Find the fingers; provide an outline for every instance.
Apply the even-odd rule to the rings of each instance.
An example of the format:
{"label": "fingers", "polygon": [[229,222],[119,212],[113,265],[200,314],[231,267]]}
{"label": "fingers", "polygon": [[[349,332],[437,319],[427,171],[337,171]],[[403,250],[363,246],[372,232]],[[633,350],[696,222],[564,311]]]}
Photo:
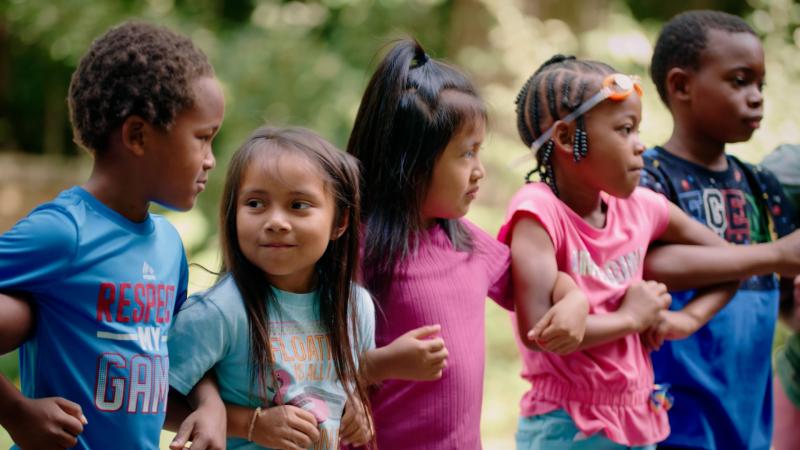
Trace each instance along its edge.
{"label": "fingers", "polygon": [[355,413],[352,412],[354,408],[349,405],[345,407],[343,416],[341,421],[340,430],[339,434],[341,439],[346,442],[349,442],[351,436],[357,431],[358,425]]}
{"label": "fingers", "polygon": [[438,338],[431,339],[424,342],[426,350],[431,353],[441,351],[439,350],[445,349],[445,341],[440,337],[436,337]]}
{"label": "fingers", "polygon": [[85,416],[82,412],[80,405],[64,398],[60,397],[53,398],[55,402],[63,411],[79,420],[85,426],[88,422]]}
{"label": "fingers", "polygon": [[305,448],[313,442],[317,442],[319,439],[319,431],[317,427],[317,422],[315,417],[309,412],[299,408],[291,406],[287,406],[287,408],[291,408],[293,417],[290,417],[289,424],[291,428],[309,439],[309,444],[303,444]]}
{"label": "fingers", "polygon": [[665,293],[660,296],[660,300],[662,305],[664,309],[669,309],[671,302],[672,299],[670,294],[669,293]]}
{"label": "fingers", "polygon": [[[184,420],[179,427],[175,437],[170,444],[169,447],[172,450],[178,450],[183,449],[186,443],[191,437],[192,432],[194,429],[194,420]],[[192,448],[196,449],[193,441]]]}
{"label": "fingers", "polygon": [[58,423],[64,431],[72,436],[76,436],[82,433],[83,429],[83,424],[76,418],[70,415],[64,414],[58,418]]}
{"label": "fingers", "polygon": [[577,348],[580,343],[568,335],[563,335],[548,341],[543,347],[547,351],[558,354],[565,354],[573,352]]}
{"label": "fingers", "polygon": [[76,436],[69,433],[65,431],[59,431],[54,437],[56,442],[60,447],[65,448],[71,448],[76,446],[78,442]]}
{"label": "fingers", "polygon": [[552,322],[541,332],[539,339],[543,341],[548,342],[556,338],[566,335],[568,331]]}
{"label": "fingers", "polygon": [[541,340],[542,338],[541,334],[550,323],[554,314],[554,308],[550,308],[545,314],[534,326],[528,333],[528,339],[535,341]]}
{"label": "fingers", "polygon": [[431,337],[435,336],[439,334],[441,330],[441,324],[436,324],[432,325],[428,325],[417,328],[404,334],[416,339],[422,339],[427,337]]}
{"label": "fingers", "polygon": [[289,445],[287,448],[302,450],[306,449],[310,447],[319,440],[319,436],[317,431],[317,437],[313,438],[307,434],[301,431],[295,429],[291,429],[285,439]]}

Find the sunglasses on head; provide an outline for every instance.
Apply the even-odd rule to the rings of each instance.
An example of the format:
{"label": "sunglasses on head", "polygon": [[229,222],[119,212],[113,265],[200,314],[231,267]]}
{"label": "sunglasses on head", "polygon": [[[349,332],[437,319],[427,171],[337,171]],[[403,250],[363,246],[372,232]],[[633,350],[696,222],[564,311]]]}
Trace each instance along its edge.
{"label": "sunglasses on head", "polygon": [[[628,75],[616,73],[609,75],[603,80],[601,89],[594,95],[579,106],[572,112],[559,121],[561,121],[568,124],[583,115],[603,101],[607,99],[617,102],[623,101],[629,97],[631,93],[635,92],[641,97],[643,93],[638,77],[634,75]],[[534,153],[547,142],[551,138],[555,128],[555,123],[531,144],[531,149]]]}

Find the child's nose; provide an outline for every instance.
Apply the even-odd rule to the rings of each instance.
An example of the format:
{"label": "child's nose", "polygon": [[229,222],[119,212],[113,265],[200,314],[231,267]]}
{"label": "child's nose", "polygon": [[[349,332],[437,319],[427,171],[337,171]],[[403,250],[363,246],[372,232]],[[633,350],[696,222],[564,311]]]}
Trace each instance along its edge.
{"label": "child's nose", "polygon": [[270,213],[265,224],[265,229],[271,232],[275,232],[288,231],[291,227],[290,223],[284,213],[279,211],[274,211]]}
{"label": "child's nose", "polygon": [[213,169],[216,165],[216,159],[212,151],[209,149],[208,155],[206,157],[203,162],[203,166],[204,170],[209,171]]}
{"label": "child's nose", "polygon": [[643,154],[646,148],[645,146],[640,139],[638,135],[635,137],[634,148],[634,152],[636,156]]}
{"label": "child's nose", "polygon": [[763,93],[760,88],[756,87],[752,87],[748,92],[747,100],[748,104],[751,108],[757,108],[762,106],[763,102]]}
{"label": "child's nose", "polygon": [[471,181],[477,181],[481,179],[485,176],[485,169],[480,159],[476,159],[476,163],[472,170],[471,175]]}

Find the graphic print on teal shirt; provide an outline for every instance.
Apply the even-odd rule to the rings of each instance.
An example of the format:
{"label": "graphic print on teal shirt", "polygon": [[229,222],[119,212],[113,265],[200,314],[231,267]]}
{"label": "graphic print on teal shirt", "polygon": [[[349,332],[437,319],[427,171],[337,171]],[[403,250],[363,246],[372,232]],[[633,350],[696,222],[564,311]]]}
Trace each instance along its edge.
{"label": "graphic print on teal shirt", "polygon": [[[215,371],[223,401],[254,408],[259,406],[265,408],[281,405],[293,405],[311,412],[319,422],[320,440],[312,449],[318,450],[338,450],[338,432],[346,395],[336,373],[331,350],[330,338],[319,318],[317,305],[318,293],[299,294],[275,290],[276,301],[270,303],[269,316],[270,340],[269,346],[274,362],[273,367],[267,368],[268,376],[274,374],[278,389],[268,389],[263,396],[251,381],[250,347],[247,317],[241,296],[232,277],[227,276],[206,292],[190,296],[177,316],[169,338],[170,362],[170,385],[182,393],[187,393],[209,369]],[[374,307],[368,293],[363,288],[353,285],[358,315],[358,342],[353,350],[360,353],[374,347]],[[254,450],[264,448],[244,439],[228,438],[226,448]]]}

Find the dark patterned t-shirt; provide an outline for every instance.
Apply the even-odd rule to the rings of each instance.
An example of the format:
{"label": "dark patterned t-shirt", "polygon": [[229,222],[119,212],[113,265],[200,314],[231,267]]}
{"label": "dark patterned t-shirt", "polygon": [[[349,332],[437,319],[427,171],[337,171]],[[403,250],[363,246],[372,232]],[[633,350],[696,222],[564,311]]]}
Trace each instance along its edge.
{"label": "dark patterned t-shirt", "polygon": [[[731,301],[704,327],[687,339],[669,342],[652,355],[657,383],[670,383],[675,400],[670,416],[671,434],[664,443],[692,448],[727,449],[734,448],[769,449],[772,425],[772,400],[770,352],[778,308],[778,285],[775,275],[752,277],[745,281]],[[656,147],[644,152],[645,166],[640,184],[666,196],[694,219],[704,224],[728,241],[739,245],[771,241],[771,226],[778,235],[785,235],[794,228],[792,221],[793,209],[774,176],[761,168],[747,165],[728,155],[728,169],[723,171],[713,171],[668,153],[664,148]],[[694,292],[675,292],[671,309],[681,309],[694,297]]]}

